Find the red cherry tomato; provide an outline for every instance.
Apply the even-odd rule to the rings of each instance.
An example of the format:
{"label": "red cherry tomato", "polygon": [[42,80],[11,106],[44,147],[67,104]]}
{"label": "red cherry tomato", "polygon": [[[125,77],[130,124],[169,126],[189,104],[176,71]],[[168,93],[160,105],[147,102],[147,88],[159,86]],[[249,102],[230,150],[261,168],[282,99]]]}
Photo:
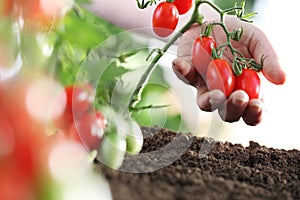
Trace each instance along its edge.
{"label": "red cherry tomato", "polygon": [[91,113],[88,113],[81,116],[77,119],[75,119],[74,123],[70,126],[69,135],[70,138],[78,142],[82,142],[80,143],[85,146],[88,150],[96,150],[99,148],[100,142],[106,126],[106,120],[102,113],[98,112],[95,115]]}
{"label": "red cherry tomato", "polygon": [[82,113],[86,111],[91,105],[93,101],[92,90],[90,86],[83,87],[75,86],[69,86],[65,88],[66,95],[67,97],[67,101],[66,110],[74,114]]}
{"label": "red cherry tomato", "polygon": [[253,71],[255,70],[245,68],[247,69],[243,69],[242,74],[236,77],[236,78],[235,90],[243,90],[248,94],[249,98],[249,99],[258,98],[260,97],[260,86],[261,82],[257,72]]}
{"label": "red cherry tomato", "polygon": [[193,4],[193,0],[174,0],[174,2],[173,2],[177,8],[180,15],[182,15],[188,12],[191,8]]}
{"label": "red cherry tomato", "polygon": [[201,75],[205,76],[207,69],[209,62],[210,64],[211,59],[212,49],[215,48],[216,48],[216,43],[212,37],[208,36],[205,36],[201,37],[197,37],[195,41],[192,48],[191,59],[192,57],[192,63],[193,65]]}
{"label": "red cherry tomato", "polygon": [[215,59],[210,62],[208,66],[206,77],[207,85],[209,90],[212,90],[217,89],[223,92],[227,98],[230,95],[233,90],[235,86],[235,76],[232,71],[230,64],[225,60],[221,59]]}
{"label": "red cherry tomato", "polygon": [[158,5],[153,14],[152,23],[153,29],[156,34],[161,37],[166,37],[170,35],[175,29],[178,23],[179,15],[178,11],[175,5],[175,4],[167,2],[163,2],[159,4]]}
{"label": "red cherry tomato", "polygon": [[52,19],[51,20],[51,16],[47,16],[43,10],[41,6],[41,4],[40,0],[14,0],[17,15],[22,15],[23,18],[26,24],[28,24],[29,23],[31,27],[34,26],[41,26],[41,24],[50,24]]}
{"label": "red cherry tomato", "polygon": [[3,0],[1,1],[0,2],[0,15],[8,16],[12,15],[13,10],[13,6],[14,2],[13,0]]}

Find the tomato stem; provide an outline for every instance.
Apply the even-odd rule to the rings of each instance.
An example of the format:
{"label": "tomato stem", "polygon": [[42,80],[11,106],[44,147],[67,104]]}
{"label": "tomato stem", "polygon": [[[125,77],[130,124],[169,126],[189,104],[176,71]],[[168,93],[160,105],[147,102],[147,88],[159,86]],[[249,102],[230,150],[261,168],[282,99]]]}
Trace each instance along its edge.
{"label": "tomato stem", "polygon": [[[241,38],[243,34],[243,28],[232,30],[234,31],[230,32],[225,24],[225,15],[233,11],[236,11],[237,18],[238,18],[243,21],[250,22],[252,22],[246,19],[247,18],[254,15],[256,13],[252,13],[245,15],[244,14],[245,0],[241,1],[241,6],[237,6],[223,10],[221,9],[212,2],[208,1],[201,1],[201,3],[203,3],[207,4],[215,10],[220,16],[220,22],[214,22],[208,25],[208,26],[211,30],[214,26],[220,26],[223,30],[226,36],[226,41],[225,43],[218,46],[215,50],[213,57],[214,58],[222,57],[223,51],[224,53],[225,48],[229,48],[233,56],[233,60],[232,69],[235,75],[237,76],[241,74],[243,68],[251,68],[255,70],[255,71],[259,71],[262,70],[262,64],[261,65],[255,62],[255,60],[246,58],[244,56],[241,52],[234,48],[231,42],[231,40],[239,41]],[[262,59],[261,58],[261,63],[262,63]]]}
{"label": "tomato stem", "polygon": [[157,64],[160,59],[165,53],[169,48],[171,46],[175,43],[178,38],[182,36],[182,34],[186,32],[193,24],[197,22],[199,23],[199,19],[201,19],[200,12],[199,14],[198,9],[199,7],[202,2],[201,0],[197,0],[195,4],[195,7],[191,17],[189,21],[171,38],[160,51],[152,51],[150,56],[154,54],[155,52],[157,53],[148,67],[142,76],[130,98],[129,106],[129,111],[131,112],[135,110],[135,106],[138,104],[141,99],[141,95],[143,90],[145,86],[152,74],[157,65]]}

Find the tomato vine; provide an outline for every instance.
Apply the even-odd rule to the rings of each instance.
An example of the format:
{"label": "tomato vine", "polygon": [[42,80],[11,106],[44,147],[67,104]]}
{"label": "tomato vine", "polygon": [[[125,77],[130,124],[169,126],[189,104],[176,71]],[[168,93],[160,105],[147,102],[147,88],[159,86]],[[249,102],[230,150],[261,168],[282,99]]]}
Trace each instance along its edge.
{"label": "tomato vine", "polygon": [[150,6],[157,4],[157,2],[160,0],[147,0],[149,1],[142,0],[140,3],[140,0],[136,0],[138,8],[142,9],[146,9],[149,5]]}
{"label": "tomato vine", "polygon": [[[135,110],[135,107],[141,99],[141,94],[148,80],[158,63],[160,59],[174,42],[194,24],[197,23],[200,25],[203,25],[203,20],[204,16],[199,12],[199,8],[201,4],[206,4],[215,10],[219,14],[220,22],[213,22],[206,27],[205,31],[205,35],[208,35],[215,26],[220,26],[224,32],[226,36],[226,42],[213,49],[213,54],[212,52],[214,58],[221,58],[225,48],[229,48],[233,56],[232,69],[235,75],[239,76],[244,68],[250,68],[256,71],[262,70],[263,66],[263,55],[261,58],[261,64],[257,63],[254,59],[250,58],[246,58],[241,52],[234,48],[231,42],[232,40],[239,41],[241,38],[244,32],[243,28],[236,29],[231,32],[228,29],[225,23],[225,16],[229,13],[235,12],[236,16],[239,20],[250,23],[253,21],[249,19],[258,13],[256,12],[245,14],[245,6],[246,0],[241,1],[240,5],[235,4],[235,6],[230,8],[224,9],[219,8],[217,5],[210,1],[204,0],[195,0],[195,4],[194,9],[191,16],[189,20],[165,45],[162,49],[155,50],[155,52],[151,52],[149,57],[156,53],[156,57],[153,57],[152,61],[145,72],[142,76],[135,90],[130,98],[129,109],[131,111]],[[145,3],[143,0],[141,4],[138,0],[138,6],[142,5],[143,9],[150,5],[157,2],[151,0]]]}

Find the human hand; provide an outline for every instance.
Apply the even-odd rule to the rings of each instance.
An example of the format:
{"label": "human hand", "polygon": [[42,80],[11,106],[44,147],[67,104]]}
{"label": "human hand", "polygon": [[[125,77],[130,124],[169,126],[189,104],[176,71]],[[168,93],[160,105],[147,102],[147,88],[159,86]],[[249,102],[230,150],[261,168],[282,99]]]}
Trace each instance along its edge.
{"label": "human hand", "polygon": [[[209,91],[204,80],[191,63],[191,49],[195,39],[200,36],[200,25],[195,25],[186,32],[184,34],[178,42],[178,57],[173,62],[173,69],[178,77],[185,82],[194,86],[197,90],[197,103],[201,110],[206,111],[211,111],[218,109],[219,114],[222,119],[227,122],[235,122],[242,118],[246,124],[254,126],[261,122],[263,118],[264,108],[263,99],[253,99],[249,100],[247,93],[241,90],[234,91],[227,99],[221,91],[217,90]],[[255,59],[256,63],[261,63],[261,58],[263,55],[263,68],[262,72],[266,79],[275,84],[284,84],[286,76],[284,71],[282,70],[275,51],[264,33],[259,29],[253,25],[239,20],[234,17],[228,16],[226,19],[226,25],[230,31],[236,28],[243,27],[244,31],[243,35],[240,41],[232,41],[233,47],[240,51],[246,57]],[[221,28],[216,26],[212,32],[212,36],[218,45],[223,44],[226,39],[225,35]],[[223,52],[223,58],[229,61],[232,61],[232,54],[228,51]]]}

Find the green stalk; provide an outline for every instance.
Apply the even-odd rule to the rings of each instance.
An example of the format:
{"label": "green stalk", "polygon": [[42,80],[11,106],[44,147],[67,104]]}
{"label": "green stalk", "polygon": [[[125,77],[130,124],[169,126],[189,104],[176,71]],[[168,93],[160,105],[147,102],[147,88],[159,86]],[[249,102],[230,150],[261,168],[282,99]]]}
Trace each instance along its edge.
{"label": "green stalk", "polygon": [[160,59],[169,48],[170,46],[174,44],[179,37],[191,27],[194,23],[199,22],[200,15],[198,11],[199,6],[202,2],[201,0],[197,0],[195,6],[193,13],[190,19],[186,24],[186,25],[181,28],[166,44],[160,51],[157,51],[157,53],[143,75],[142,76],[136,88],[130,98],[129,109],[130,112],[132,112],[137,104],[141,99],[141,94],[145,86],[152,74],[157,65],[157,64]]}

